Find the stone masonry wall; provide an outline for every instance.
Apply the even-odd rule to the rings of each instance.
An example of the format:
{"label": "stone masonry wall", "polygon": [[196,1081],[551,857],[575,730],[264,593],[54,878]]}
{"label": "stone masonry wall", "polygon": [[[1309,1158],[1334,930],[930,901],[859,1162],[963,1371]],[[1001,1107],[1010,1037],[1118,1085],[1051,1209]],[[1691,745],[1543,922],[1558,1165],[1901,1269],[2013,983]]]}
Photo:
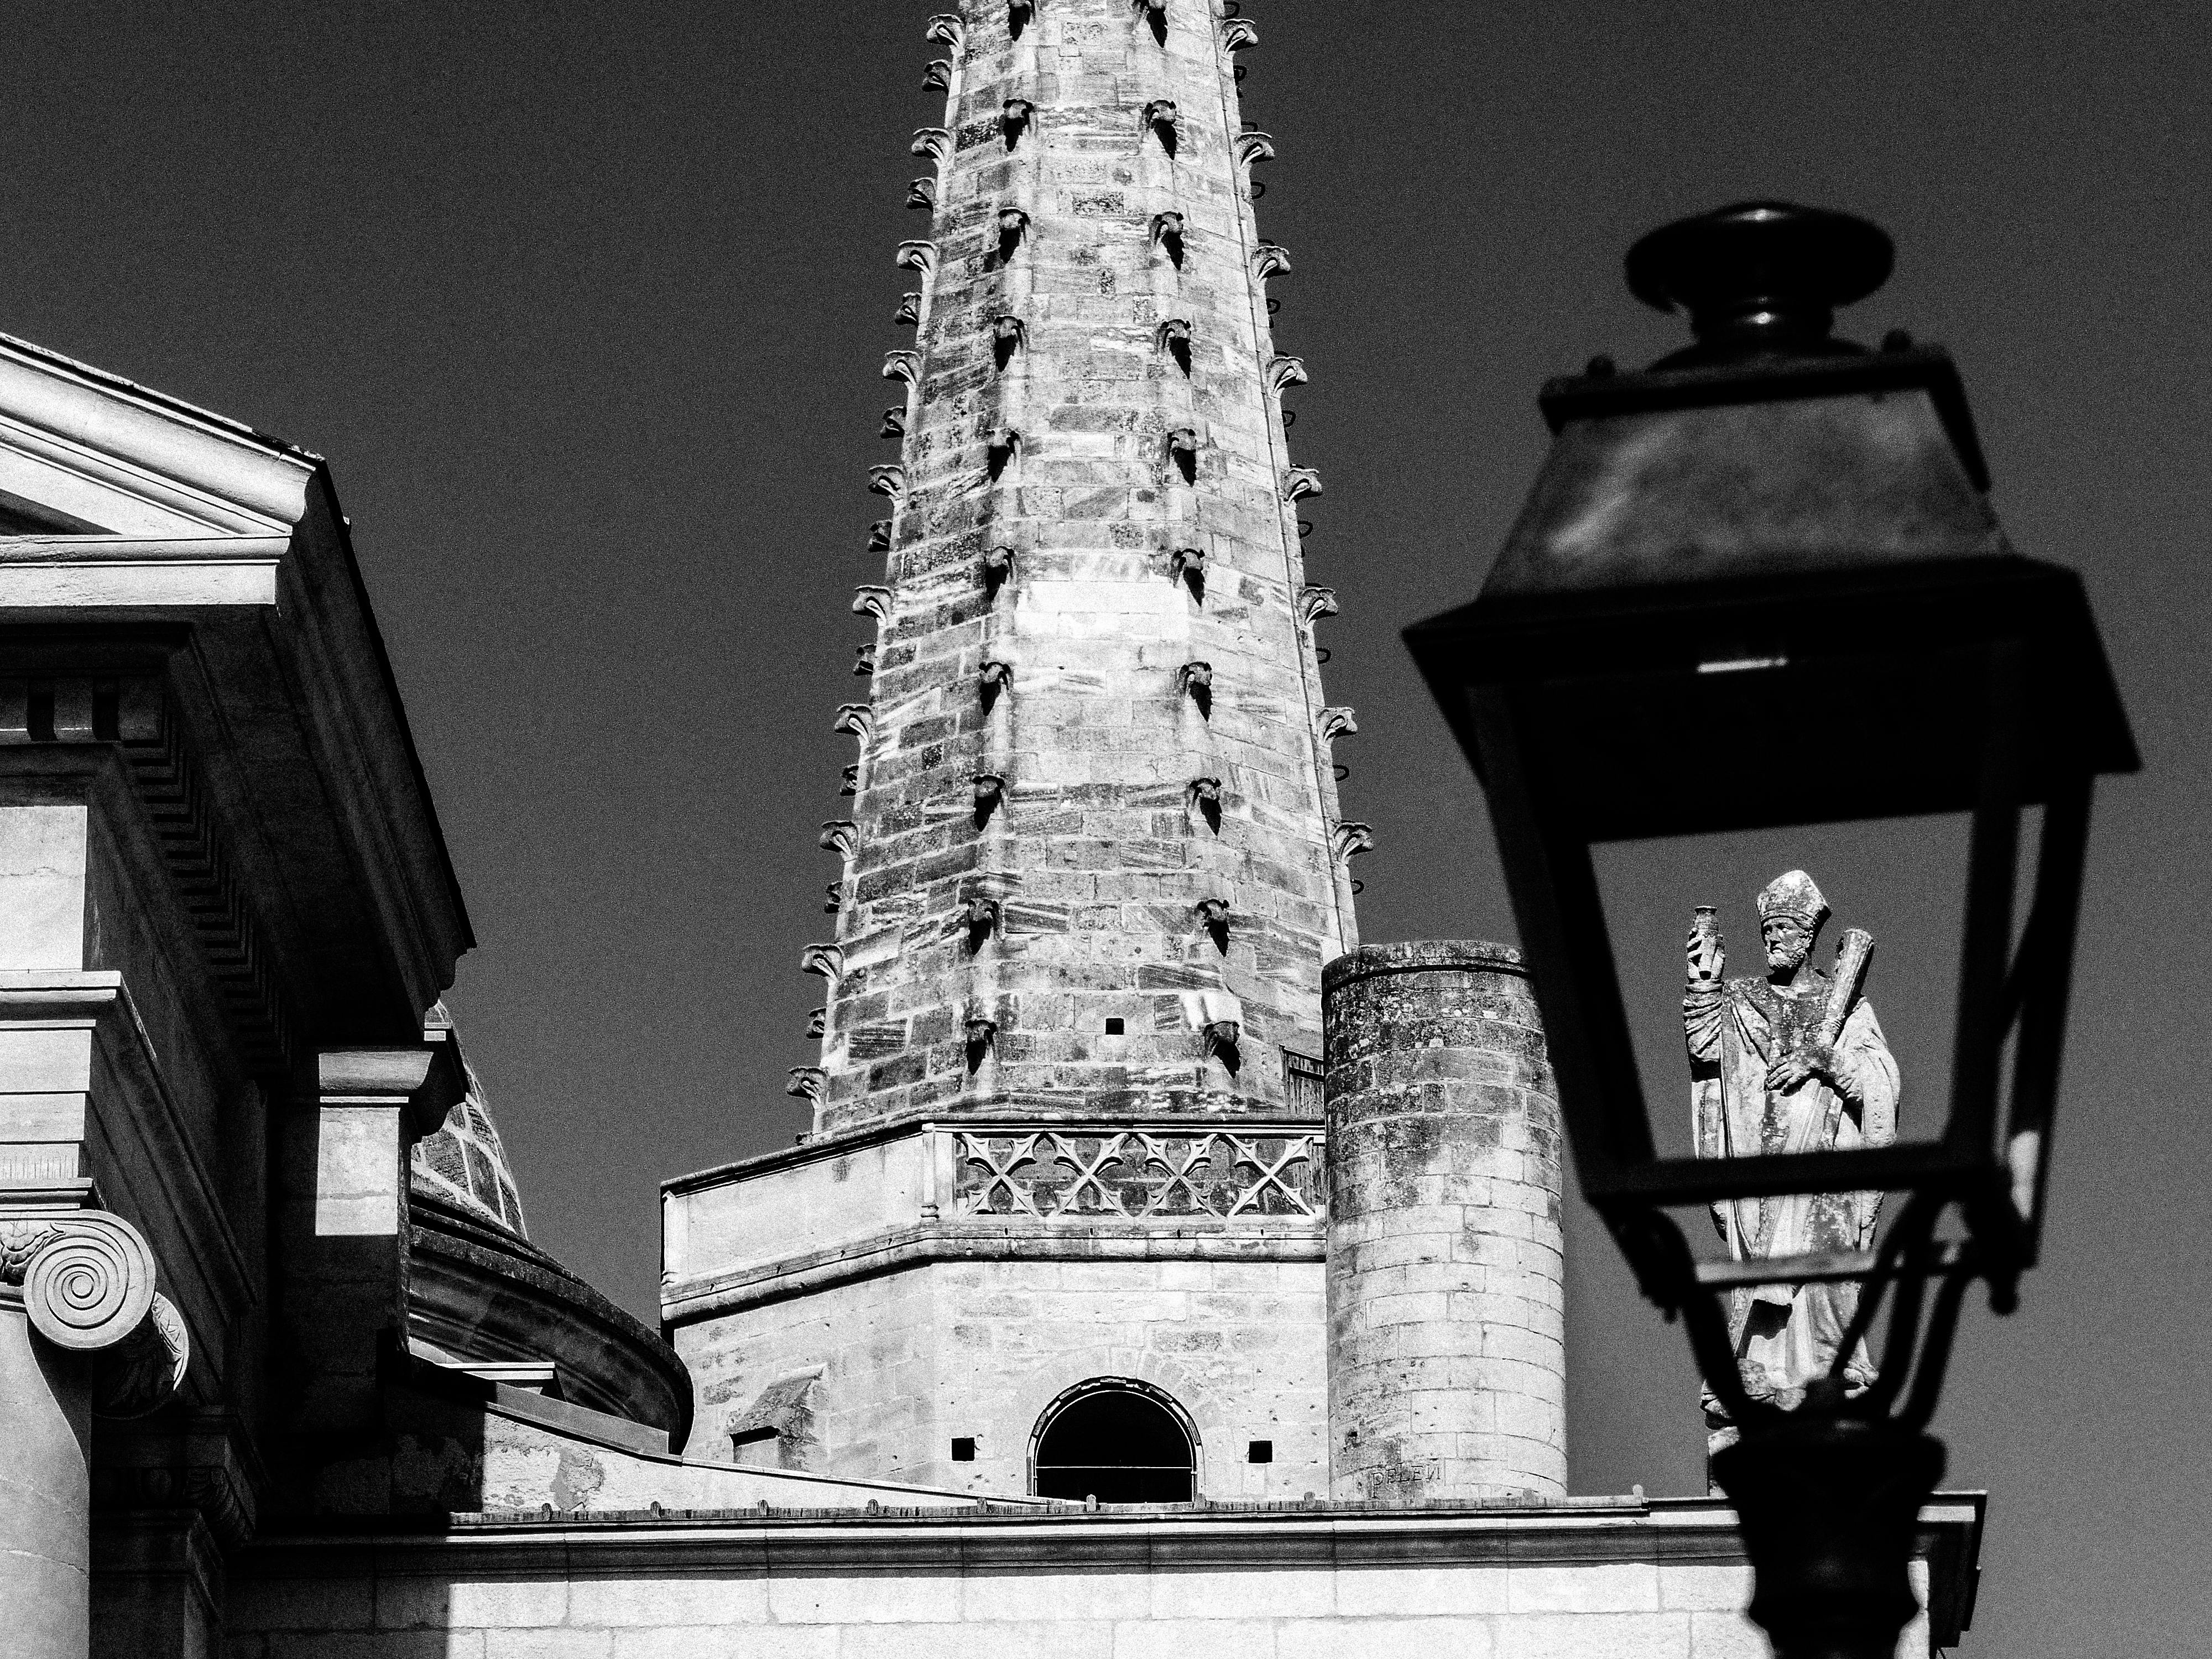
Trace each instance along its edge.
{"label": "stone masonry wall", "polygon": [[823,845],[843,860],[836,938],[808,951],[805,964],[830,981],[821,1067],[793,1085],[815,1096],[821,1133],[932,1113],[1285,1109],[1284,1052],[1318,1054],[1321,963],[1356,942],[1345,856],[1364,844],[1364,826],[1340,826],[1328,745],[1350,712],[1324,708],[1310,626],[1334,601],[1305,582],[1294,502],[1319,482],[1289,462],[1277,393],[1304,372],[1274,350],[1263,280],[1288,259],[1260,239],[1248,198],[1249,164],[1273,152],[1265,135],[1243,132],[1231,59],[1250,27],[1225,18],[1219,0],[1170,0],[1158,14],[1125,0],[969,1],[927,26],[943,55],[944,125],[915,134],[921,170],[909,201],[931,217],[898,256],[915,288],[900,311],[918,334],[885,362],[898,459],[869,470],[888,507],[871,543],[888,554],[883,582],[859,589],[854,610],[877,619],[869,697],[838,716],[860,744],[851,818],[825,825]]}
{"label": "stone masonry wall", "polygon": [[[729,1457],[728,1425],[775,1382],[819,1370],[808,1401],[815,1445],[802,1466],[818,1474],[905,1481],[991,1496],[1028,1492],[1030,1437],[1047,1406],[1071,1386],[1100,1376],[1136,1378],[1166,1392],[1193,1421],[1200,1440],[1200,1492],[1212,1500],[1295,1498],[1327,1491],[1322,1264],[1317,1261],[1004,1260],[936,1262],[844,1283],[673,1330],[672,1340],[692,1371],[699,1402],[690,1457]],[[953,1437],[975,1440],[975,1462],[951,1462]],[[1272,1462],[1248,1462],[1252,1440],[1272,1442]]]}
{"label": "stone masonry wall", "polygon": [[1330,1223],[1328,1256],[1330,1439],[1336,1497],[1399,1502],[1565,1491],[1560,1134],[1558,1108],[1537,1009],[1518,955],[1503,946],[1458,941],[1368,945],[1329,964],[1325,978]]}
{"label": "stone masonry wall", "polygon": [[[1771,1650],[1741,1611],[1751,1589],[1726,1510],[1672,1512],[1631,1505],[1601,1512],[1310,1514],[999,1518],[931,1524],[890,1513],[706,1518],[593,1517],[465,1522],[447,1537],[299,1540],[258,1547],[230,1568],[230,1659],[1768,1659]],[[1898,1659],[1927,1659],[1932,1631],[1925,1615],[1905,1630]],[[1911,1564],[1916,1593],[1931,1595],[1929,1562]]]}

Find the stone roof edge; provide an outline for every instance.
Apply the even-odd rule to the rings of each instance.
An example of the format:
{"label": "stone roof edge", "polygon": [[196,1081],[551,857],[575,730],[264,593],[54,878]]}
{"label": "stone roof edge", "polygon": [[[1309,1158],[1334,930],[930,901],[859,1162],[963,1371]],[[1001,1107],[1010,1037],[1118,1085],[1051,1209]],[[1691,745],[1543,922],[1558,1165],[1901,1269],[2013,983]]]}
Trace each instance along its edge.
{"label": "stone roof edge", "polygon": [[[848,1556],[850,1564],[914,1567],[1045,1565],[1073,1551],[1091,1567],[1202,1565],[1215,1558],[1254,1566],[1331,1559],[1350,1565],[1393,1563],[1553,1565],[1651,1559],[1741,1562],[1744,1558],[1735,1512],[1723,1498],[1594,1498],[1498,1504],[1389,1505],[1328,1501],[1168,1505],[1092,1510],[1074,1504],[1034,1506],[808,1508],[453,1514],[441,1526],[266,1533],[250,1547],[252,1573],[282,1575],[328,1571],[325,1551],[374,1550],[380,1571],[433,1571],[551,1549],[564,1571],[600,1571],[630,1565],[703,1570],[807,1565]],[[1923,1510],[1916,1553],[1955,1569],[1974,1565],[1986,1493],[1937,1493]]]}

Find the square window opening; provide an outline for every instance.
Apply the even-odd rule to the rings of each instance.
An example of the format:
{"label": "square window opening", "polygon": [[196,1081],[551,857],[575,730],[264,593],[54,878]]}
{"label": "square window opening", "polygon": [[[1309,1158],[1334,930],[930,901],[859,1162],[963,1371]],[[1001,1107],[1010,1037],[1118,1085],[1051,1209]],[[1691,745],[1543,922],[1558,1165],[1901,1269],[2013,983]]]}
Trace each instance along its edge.
{"label": "square window opening", "polygon": [[1273,1449],[1272,1440],[1265,1439],[1254,1439],[1248,1443],[1248,1462],[1254,1464],[1271,1464],[1273,1458]]}
{"label": "square window opening", "polygon": [[951,1460],[957,1462],[974,1462],[976,1458],[976,1440],[973,1437],[961,1437],[952,1438],[951,1442]]}

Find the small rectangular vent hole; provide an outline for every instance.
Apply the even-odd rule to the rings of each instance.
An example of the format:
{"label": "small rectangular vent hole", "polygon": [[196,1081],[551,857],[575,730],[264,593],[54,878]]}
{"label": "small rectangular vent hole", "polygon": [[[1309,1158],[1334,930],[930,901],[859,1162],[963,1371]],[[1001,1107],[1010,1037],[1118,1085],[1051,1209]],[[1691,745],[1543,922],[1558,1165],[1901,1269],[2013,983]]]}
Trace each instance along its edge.
{"label": "small rectangular vent hole", "polygon": [[1248,1449],[1248,1462],[1254,1464],[1272,1464],[1273,1451],[1272,1440],[1256,1439],[1249,1442]]}
{"label": "small rectangular vent hole", "polygon": [[976,1457],[976,1440],[973,1437],[953,1437],[951,1443],[951,1460],[957,1462],[974,1462]]}
{"label": "small rectangular vent hole", "polygon": [[1120,1017],[1108,1017],[1104,1023],[1105,1035],[1115,1036],[1123,1035],[1125,1030],[1125,1020]]}

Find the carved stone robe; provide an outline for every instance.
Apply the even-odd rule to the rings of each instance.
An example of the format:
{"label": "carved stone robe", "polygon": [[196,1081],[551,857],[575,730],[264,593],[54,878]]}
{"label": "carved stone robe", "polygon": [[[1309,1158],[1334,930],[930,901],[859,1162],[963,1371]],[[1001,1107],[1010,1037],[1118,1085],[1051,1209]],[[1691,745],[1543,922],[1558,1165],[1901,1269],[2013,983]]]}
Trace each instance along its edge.
{"label": "carved stone robe", "polygon": [[[1814,969],[1794,993],[1748,976],[1686,994],[1683,1016],[1692,1070],[1696,1147],[1701,1158],[1741,1157],[1887,1146],[1895,1139],[1900,1074],[1869,1003],[1862,999],[1852,1006],[1836,1045],[1836,1085],[1814,1076],[1787,1092],[1769,1092],[1765,1074],[1774,1056],[1814,1042],[1829,992],[1828,976]],[[1857,1304],[1857,1287],[1849,1284],[1781,1284],[1736,1290],[1730,1297],[1729,1329],[1748,1391],[1794,1407],[1805,1384],[1827,1374]],[[1715,1224],[1737,1261],[1869,1249],[1874,1239],[1882,1195],[1879,1193],[1784,1195],[1715,1205]],[[1873,1366],[1862,1342],[1844,1370],[1845,1382],[1854,1392],[1873,1381]]]}

